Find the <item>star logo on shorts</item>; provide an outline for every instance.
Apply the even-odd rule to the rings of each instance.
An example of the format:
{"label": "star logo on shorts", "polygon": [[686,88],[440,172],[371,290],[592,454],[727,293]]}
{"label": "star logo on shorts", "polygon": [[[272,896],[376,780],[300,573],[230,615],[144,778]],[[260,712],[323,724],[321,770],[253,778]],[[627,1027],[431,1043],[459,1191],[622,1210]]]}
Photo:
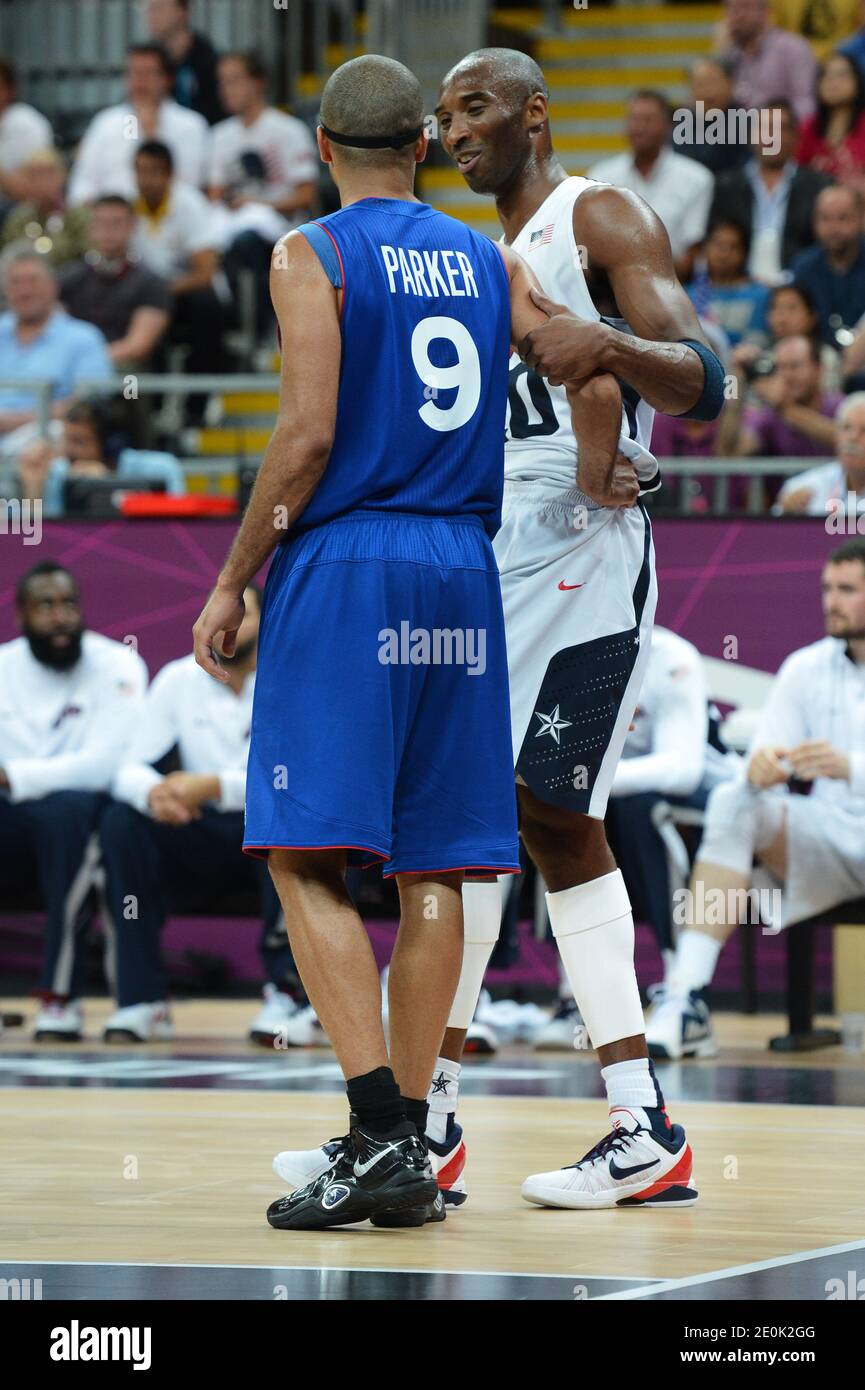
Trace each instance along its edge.
{"label": "star logo on shorts", "polygon": [[432,1085],[432,1095],[440,1094],[447,1095],[450,1079],[446,1077],[442,1071],[438,1076],[433,1078]]}
{"label": "star logo on shorts", "polygon": [[541,722],[541,727],[534,736],[539,737],[549,734],[557,744],[560,744],[560,730],[572,726],[570,721],[563,720],[560,716],[560,708],[558,703],[550,715],[545,715],[536,711],[535,715]]}

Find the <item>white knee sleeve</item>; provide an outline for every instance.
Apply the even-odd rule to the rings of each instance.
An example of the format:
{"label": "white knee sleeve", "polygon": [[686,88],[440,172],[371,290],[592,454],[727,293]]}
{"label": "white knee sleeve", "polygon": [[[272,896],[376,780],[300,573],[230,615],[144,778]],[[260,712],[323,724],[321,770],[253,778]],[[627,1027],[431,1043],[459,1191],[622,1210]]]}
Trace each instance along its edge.
{"label": "white knee sleeve", "polygon": [[499,935],[502,911],[502,892],[499,880],[492,882],[464,883],[462,890],[464,921],[464,948],[461,974],[448,1022],[448,1028],[467,1029],[473,1018],[491,954]]}
{"label": "white knee sleeve", "polygon": [[634,967],[634,926],[628,894],[620,870],[583,884],[545,896],[553,931],[576,1002],[595,1049],[613,1041],[644,1034],[643,1014]]}

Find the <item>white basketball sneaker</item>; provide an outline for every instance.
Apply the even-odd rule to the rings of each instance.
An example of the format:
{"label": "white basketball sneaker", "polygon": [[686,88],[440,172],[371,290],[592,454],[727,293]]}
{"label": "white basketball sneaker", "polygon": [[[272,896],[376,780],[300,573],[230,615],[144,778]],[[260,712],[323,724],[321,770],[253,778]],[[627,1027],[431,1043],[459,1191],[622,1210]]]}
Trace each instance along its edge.
{"label": "white basketball sneaker", "polygon": [[298,1005],[290,995],[280,990],[272,983],[266,983],[263,988],[264,1003],[249,1027],[249,1038],[253,1042],[268,1046],[274,1046],[282,1036],[287,1023],[299,1010]]}
{"label": "white basketball sneaker", "polygon": [[134,1042],[169,1041],[174,1039],[174,1028],[169,1006],[163,1001],[138,1004],[119,1009],[105,1022],[102,1039],[106,1042]]}
{"label": "white basketball sneaker", "polygon": [[591,1209],[645,1206],[684,1207],[694,1205],[699,1195],[690,1185],[693,1159],[683,1128],[672,1124],[664,1135],[652,1128],[645,1110],[617,1107],[610,1112],[614,1129],[577,1163],[556,1171],[529,1176],[522,1185],[522,1197],[535,1205],[574,1209]]}
{"label": "white basketball sneaker", "polygon": [[286,1021],[280,1031],[280,1035],[275,1044],[279,1047],[307,1047],[312,1046],[329,1047],[329,1041],[311,1005],[299,1009]]}
{"label": "white basketball sneaker", "polygon": [[717,1056],[718,1049],[714,1039],[710,1011],[696,990],[682,996],[665,989],[654,992],[652,1006],[646,1017],[646,1040],[650,1058],[677,1060],[683,1057],[707,1058]]}
{"label": "white basketball sneaker", "polygon": [[575,1030],[583,1021],[574,998],[561,998],[555,1011],[548,1020],[535,1034],[532,1040],[532,1047],[536,1050],[554,1050],[569,1049],[575,1046]]}
{"label": "white basketball sneaker", "polygon": [[346,1135],[329,1141],[317,1148],[307,1151],[282,1151],[272,1159],[272,1168],[275,1175],[292,1188],[302,1188],[313,1182],[320,1176],[334,1166],[347,1151],[349,1137]]}
{"label": "white basketball sneaker", "polygon": [[36,1017],[34,1028],[34,1041],[54,1041],[75,1042],[80,1041],[83,1035],[83,1020],[81,1006],[78,1000],[63,1001],[54,999],[44,1002]]}

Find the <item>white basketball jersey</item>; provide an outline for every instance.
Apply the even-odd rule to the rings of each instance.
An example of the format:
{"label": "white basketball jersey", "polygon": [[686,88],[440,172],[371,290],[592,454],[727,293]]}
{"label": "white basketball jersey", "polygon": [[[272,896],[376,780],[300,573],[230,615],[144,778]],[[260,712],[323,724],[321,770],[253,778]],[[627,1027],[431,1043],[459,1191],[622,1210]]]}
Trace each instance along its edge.
{"label": "white basketball jersey", "polygon": [[[510,381],[506,430],[505,477],[509,480],[541,480],[568,490],[576,485],[577,443],[572,429],[570,409],[565,387],[555,387],[530,369],[513,353],[510,359]],[[583,319],[599,321],[602,317],[591,299],[584,275],[583,260],[573,234],[573,206],[579,195],[596,181],[573,175],[558,185],[525,225],[511,245],[534,272],[545,294],[557,303],[565,305]],[[659,485],[657,464],[650,452],[654,411],[631,387],[623,386],[622,450],[633,459],[640,482]],[[622,319],[605,318],[606,322],[623,331],[630,331]]]}

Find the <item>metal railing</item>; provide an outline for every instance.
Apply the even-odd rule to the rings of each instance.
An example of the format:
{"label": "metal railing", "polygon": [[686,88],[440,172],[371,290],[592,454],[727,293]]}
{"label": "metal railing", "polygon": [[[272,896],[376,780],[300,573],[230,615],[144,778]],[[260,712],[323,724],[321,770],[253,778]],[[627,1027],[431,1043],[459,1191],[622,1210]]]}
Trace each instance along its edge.
{"label": "metal railing", "polygon": [[[664,486],[651,505],[661,510],[689,513],[694,494],[688,487],[689,480],[699,477],[712,479],[710,513],[729,512],[731,480],[746,479],[746,500],[740,514],[765,515],[765,479],[791,477],[822,462],[817,458],[761,457],[734,458],[681,457],[659,460]],[[127,399],[155,396],[180,398],[193,394],[262,394],[279,392],[278,374],[247,373],[202,375],[145,373],[78,382],[78,394],[123,396]],[[227,457],[193,455],[180,458],[187,467],[213,480],[236,473],[238,464],[256,462],[261,450],[244,448],[244,436],[262,427],[246,423],[233,423],[230,417],[216,428],[237,431],[238,448]],[[0,404],[5,389],[34,393],[34,416],[39,435],[47,437],[52,417],[53,385],[43,379],[0,378]],[[13,464],[7,452],[4,462],[6,472]]]}

